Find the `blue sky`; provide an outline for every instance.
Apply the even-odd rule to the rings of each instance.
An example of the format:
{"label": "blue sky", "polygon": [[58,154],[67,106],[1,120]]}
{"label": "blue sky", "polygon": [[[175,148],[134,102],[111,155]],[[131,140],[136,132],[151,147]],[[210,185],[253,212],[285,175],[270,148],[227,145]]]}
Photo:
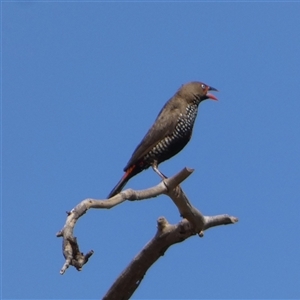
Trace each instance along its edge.
{"label": "blue sky", "polygon": [[[87,197],[103,199],[121,177],[123,167],[165,103],[184,82],[199,80],[219,89],[218,102],[208,101],[201,104],[192,140],[180,154],[159,166],[162,172],[170,176],[186,166],[196,170],[182,185],[191,202],[206,215],[226,213],[239,217],[239,224],[210,229],[202,239],[195,237],[174,246],[150,269],[134,296],[135,299],[240,298],[300,298],[299,194],[300,190],[299,133],[300,39],[300,3],[292,2],[196,2],[143,2],[2,2],[2,290],[2,299],[100,299],[137,252],[155,235],[157,217],[164,216],[173,224],[180,220],[177,209],[167,197],[163,196],[149,201],[125,203],[111,210],[89,211],[78,223],[75,232],[84,253],[92,249],[96,252],[81,273],[71,268],[62,276],[58,273],[64,261],[61,251],[61,241],[55,235],[65,222],[65,212]],[[160,180],[150,168],[130,181],[127,187],[141,189],[157,184]]]}

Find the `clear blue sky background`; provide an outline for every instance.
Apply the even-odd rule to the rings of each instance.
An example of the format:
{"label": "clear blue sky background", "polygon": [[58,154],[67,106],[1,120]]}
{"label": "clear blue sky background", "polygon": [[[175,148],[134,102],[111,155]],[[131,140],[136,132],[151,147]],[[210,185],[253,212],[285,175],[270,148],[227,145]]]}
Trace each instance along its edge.
{"label": "clear blue sky background", "polygon": [[[92,249],[96,252],[81,273],[70,267],[63,277],[58,273],[64,262],[61,250],[61,240],[55,236],[65,222],[65,212],[87,197],[103,199],[123,174],[123,168],[164,104],[183,83],[194,80],[202,81],[219,89],[219,102],[207,101],[201,104],[192,141],[180,154],[160,166],[161,171],[170,176],[187,166],[196,170],[182,185],[193,204],[207,215],[227,213],[241,219],[236,225],[218,227],[207,231],[203,239],[195,237],[173,247],[153,266],[134,295],[134,299],[217,298],[300,298],[300,245],[299,241],[300,143],[299,97],[300,75],[300,3],[258,3],[216,2],[180,3],[30,2],[22,3],[2,2],[2,134],[3,138],[2,233],[2,298],[7,299],[76,299],[101,298],[122,270],[155,233],[157,217],[164,216],[173,224],[180,220],[179,213],[169,198],[163,196],[149,201],[125,203],[111,210],[90,211],[78,222],[75,233],[84,253]],[[128,187],[140,189],[157,184],[160,180],[150,168],[129,182]]]}

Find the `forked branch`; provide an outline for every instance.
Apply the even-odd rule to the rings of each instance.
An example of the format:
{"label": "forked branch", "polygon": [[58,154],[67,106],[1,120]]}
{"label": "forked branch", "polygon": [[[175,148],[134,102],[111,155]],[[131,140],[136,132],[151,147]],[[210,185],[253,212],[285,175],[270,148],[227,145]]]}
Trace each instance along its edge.
{"label": "forked branch", "polygon": [[149,199],[164,194],[169,196],[177,207],[181,215],[184,219],[176,225],[170,225],[164,217],[158,218],[158,229],[156,234],[152,239],[133,260],[129,265],[122,273],[109,290],[103,299],[129,299],[142,280],[146,272],[157,259],[172,245],[183,241],[189,237],[198,234],[201,238],[206,230],[215,226],[233,224],[239,220],[235,217],[225,215],[209,216],[205,216],[191,204],[179,185],[183,181],[194,171],[191,169],[185,168],[177,174],[164,180],[156,186],[148,189],[137,191],[130,189],[125,190],[112,198],[104,200],[86,199],[81,202],[68,213],[66,222],[62,230],[57,233],[57,237],[63,237],[63,253],[65,258],[65,262],[60,272],[63,275],[67,268],[71,265],[80,271],[93,253],[93,249],[84,255],[80,252],[77,240],[73,235],[74,228],[78,219],[86,213],[88,209],[92,208],[99,209],[109,209],[127,200],[132,201],[137,201]]}

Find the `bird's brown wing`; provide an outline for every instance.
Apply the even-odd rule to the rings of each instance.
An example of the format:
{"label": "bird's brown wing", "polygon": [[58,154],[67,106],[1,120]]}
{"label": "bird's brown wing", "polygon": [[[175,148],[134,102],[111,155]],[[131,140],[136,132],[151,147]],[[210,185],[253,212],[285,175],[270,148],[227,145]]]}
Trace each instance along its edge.
{"label": "bird's brown wing", "polygon": [[170,99],[162,109],[159,114],[154,123],[145,136],[133,153],[132,156],[123,171],[125,171],[140,160],[148,152],[160,141],[174,131],[177,121],[176,115],[179,115],[179,110],[174,101],[170,102]]}

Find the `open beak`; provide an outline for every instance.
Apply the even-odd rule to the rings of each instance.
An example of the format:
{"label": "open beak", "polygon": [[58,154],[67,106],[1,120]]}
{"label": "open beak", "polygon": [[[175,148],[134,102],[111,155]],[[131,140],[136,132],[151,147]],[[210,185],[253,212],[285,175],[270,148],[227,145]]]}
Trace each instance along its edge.
{"label": "open beak", "polygon": [[[216,100],[217,102],[218,99],[213,95],[209,93],[206,94],[206,95],[209,99]],[[218,90],[212,87],[208,87],[208,91],[217,91],[218,93]]]}

